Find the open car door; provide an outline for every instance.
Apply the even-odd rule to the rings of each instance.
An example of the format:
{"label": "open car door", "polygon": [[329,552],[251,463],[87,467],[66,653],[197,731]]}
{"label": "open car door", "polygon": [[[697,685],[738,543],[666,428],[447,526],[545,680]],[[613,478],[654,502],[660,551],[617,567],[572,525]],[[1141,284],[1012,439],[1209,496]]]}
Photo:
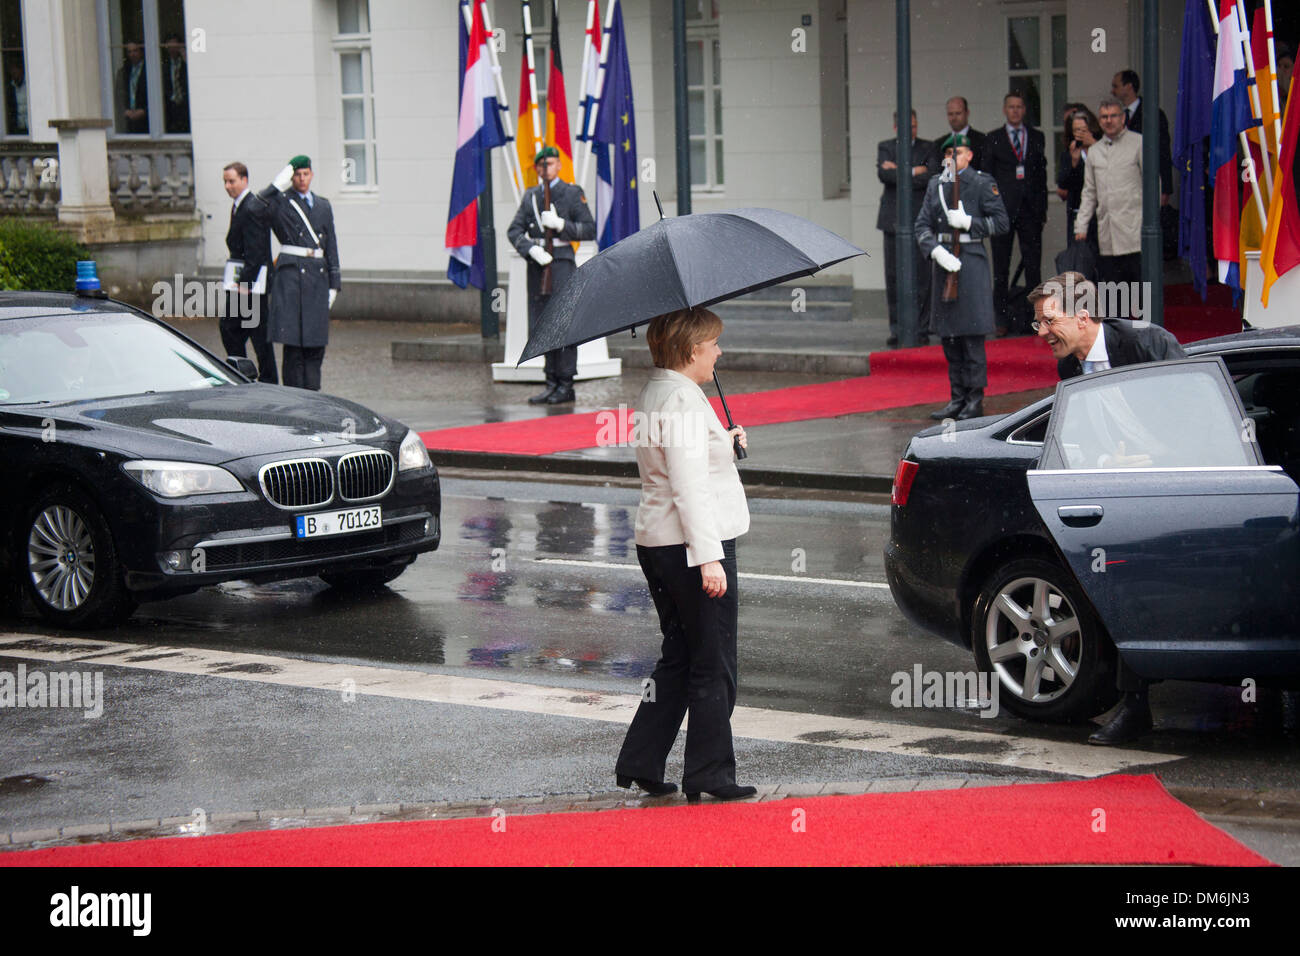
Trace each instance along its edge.
{"label": "open car door", "polygon": [[1300,674],[1300,630],[1297,597],[1300,550],[1297,484],[1279,467],[1265,464],[1231,378],[1220,357],[1206,357],[1114,369],[1060,382],[1038,469],[1028,471],[1029,492],[1040,517],[1130,668],[1146,677],[1235,679],[1246,676]]}

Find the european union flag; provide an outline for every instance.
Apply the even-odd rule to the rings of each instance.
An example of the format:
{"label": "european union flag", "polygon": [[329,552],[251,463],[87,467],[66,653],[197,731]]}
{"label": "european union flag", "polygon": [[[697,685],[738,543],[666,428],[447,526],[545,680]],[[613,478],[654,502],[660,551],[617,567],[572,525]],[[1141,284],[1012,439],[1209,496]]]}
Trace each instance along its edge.
{"label": "european union flag", "polygon": [[608,48],[605,77],[593,136],[597,161],[596,218],[598,248],[604,249],[639,230],[638,177],[632,85],[620,2],[615,1],[611,24],[605,38]]}
{"label": "european union flag", "polygon": [[1211,35],[1207,7],[1203,0],[1186,0],[1182,41],[1173,152],[1174,163],[1183,171],[1179,203],[1179,230],[1178,253],[1190,265],[1194,285],[1204,299],[1206,295],[1208,266],[1207,248],[1206,141],[1210,137],[1215,63],[1215,46]]}

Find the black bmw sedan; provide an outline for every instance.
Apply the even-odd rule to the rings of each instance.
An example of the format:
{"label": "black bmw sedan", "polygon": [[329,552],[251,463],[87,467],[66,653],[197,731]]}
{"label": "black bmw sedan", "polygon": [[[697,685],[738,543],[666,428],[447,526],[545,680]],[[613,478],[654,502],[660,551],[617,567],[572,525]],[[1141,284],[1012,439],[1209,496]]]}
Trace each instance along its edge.
{"label": "black bmw sedan", "polygon": [[417,433],[344,398],[254,382],[163,323],[120,302],[53,293],[2,293],[0,297],[0,468],[0,577],[11,600],[24,591],[43,618],[69,628],[95,628],[121,622],[141,601],[167,598],[233,578],[261,582],[318,575],[333,587],[376,587],[395,579],[420,554],[440,545],[440,491],[438,475]]}
{"label": "black bmw sedan", "polygon": [[1082,720],[1101,714],[1117,701],[1114,679],[1117,656],[1143,678],[1300,684],[1300,337],[1300,328],[1251,331],[1189,346],[1184,360],[1123,367],[1063,381],[1052,396],[1002,418],[985,418],[926,429],[912,439],[896,470],[886,568],[894,600],[910,621],[972,651],[980,669],[998,677],[1001,703],[1020,716],[1049,721]]}

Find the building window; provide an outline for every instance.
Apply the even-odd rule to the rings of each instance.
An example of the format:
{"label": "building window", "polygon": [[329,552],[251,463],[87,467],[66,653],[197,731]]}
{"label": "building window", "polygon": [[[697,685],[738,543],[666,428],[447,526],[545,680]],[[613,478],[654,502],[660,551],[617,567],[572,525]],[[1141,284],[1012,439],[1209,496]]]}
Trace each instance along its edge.
{"label": "building window", "polygon": [[688,124],[692,188],[699,191],[720,190],[724,184],[723,125],[720,46],[717,25],[707,28],[688,28],[687,45],[687,76]]}
{"label": "building window", "polygon": [[1049,169],[1054,168],[1055,156],[1066,147],[1061,141],[1060,118],[1067,100],[1067,61],[1066,16],[1064,12],[1054,12],[1050,7],[1044,12],[1033,15],[1008,16],[1007,21],[1007,45],[1008,91],[1018,92],[1025,98],[1027,122],[1045,132]]}
{"label": "building window", "polygon": [[21,11],[21,0],[0,0],[0,69],[3,73],[5,98],[4,121],[4,134],[10,136],[30,136],[28,88],[26,78]]}
{"label": "building window", "polygon": [[188,135],[191,130],[183,0],[99,0],[98,10],[104,69],[112,78],[103,84],[107,110],[114,120],[114,133],[118,135],[159,137],[170,135]]}
{"label": "building window", "polygon": [[375,133],[373,79],[371,56],[368,0],[338,0],[338,32],[333,42],[339,65],[341,104],[344,190],[350,187],[372,188],[378,185]]}

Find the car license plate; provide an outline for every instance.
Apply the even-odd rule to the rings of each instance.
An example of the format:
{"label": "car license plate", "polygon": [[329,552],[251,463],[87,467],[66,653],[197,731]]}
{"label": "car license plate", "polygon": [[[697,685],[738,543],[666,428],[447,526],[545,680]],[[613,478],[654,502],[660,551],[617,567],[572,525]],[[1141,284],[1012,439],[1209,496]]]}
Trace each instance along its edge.
{"label": "car license plate", "polygon": [[344,534],[377,529],[382,526],[382,515],[380,505],[337,511],[332,511],[296,516],[296,537],[307,538]]}

